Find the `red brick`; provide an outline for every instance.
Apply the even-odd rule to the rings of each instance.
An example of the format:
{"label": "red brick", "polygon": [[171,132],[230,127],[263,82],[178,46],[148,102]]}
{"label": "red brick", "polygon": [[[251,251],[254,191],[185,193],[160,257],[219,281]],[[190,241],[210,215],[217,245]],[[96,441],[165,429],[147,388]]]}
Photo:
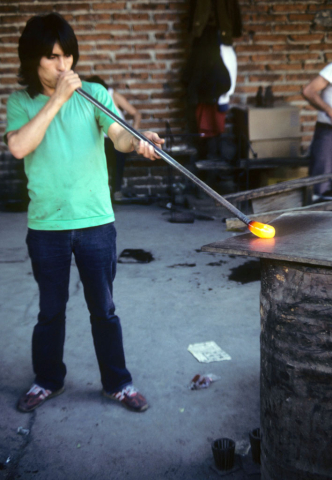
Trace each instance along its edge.
{"label": "red brick", "polygon": [[288,82],[292,81],[297,82],[302,81],[304,85],[308,83],[308,77],[307,73],[298,73],[293,75],[291,74],[287,74],[285,77],[286,81]]}
{"label": "red brick", "polygon": [[259,65],[251,63],[246,63],[239,65],[239,71],[242,72],[266,72],[265,65]]}
{"label": "red brick", "polygon": [[[94,54],[93,56],[93,60],[109,60],[109,55],[105,54]],[[91,55],[80,55],[80,62],[84,62],[91,61]]]}
{"label": "red brick", "polygon": [[129,79],[134,79],[145,80],[149,78],[149,74],[147,72],[143,73],[136,73],[136,74],[132,72],[128,73],[129,72],[121,72],[123,73],[116,74],[112,74],[112,77],[113,81],[119,81]]}
{"label": "red brick", "polygon": [[2,85],[16,85],[17,83],[17,79],[14,77],[2,77],[1,80]]}
{"label": "red brick", "polygon": [[267,32],[271,32],[271,26],[269,25],[255,25],[251,24],[243,28],[243,36],[247,35],[249,39],[251,34],[253,37],[253,33],[260,32],[260,33]]}
{"label": "red brick", "polygon": [[30,16],[13,15],[10,15],[6,16],[2,16],[2,24],[12,24],[16,25],[19,24],[25,24],[30,17]]}
{"label": "red brick", "polygon": [[266,65],[267,63],[268,62],[275,62],[284,61],[287,59],[286,55],[280,54],[267,54],[261,55],[257,54],[259,55],[254,55],[252,56],[252,60],[255,64],[258,62],[264,62]]}
{"label": "red brick", "polygon": [[297,55],[291,54],[289,56],[289,60],[292,61],[298,61],[305,60],[303,61],[314,60],[319,60],[321,57],[321,55],[317,53],[318,54],[312,53],[306,53],[304,54],[295,54]]}
{"label": "red brick", "polygon": [[140,83],[136,82],[134,83],[129,85],[129,89],[134,90],[150,90],[148,91],[157,90],[162,90],[163,88],[163,84],[161,83],[154,83],[148,82]]}
{"label": "red brick", "polygon": [[51,5],[44,5],[32,3],[31,5],[27,4],[19,5],[19,12],[26,13],[30,13],[32,17],[32,15],[41,14],[46,14],[51,12],[53,8],[49,6]]}
{"label": "red brick", "polygon": [[303,100],[303,99],[302,95],[291,95],[287,97],[287,101],[290,103],[293,102],[297,102],[297,103],[302,100]]}
{"label": "red brick", "polygon": [[269,74],[263,73],[264,74],[250,75],[249,80],[251,82],[274,82],[283,81],[284,79],[284,75]]}
{"label": "red brick", "polygon": [[19,8],[15,5],[0,5],[0,13],[17,13],[18,9]]}
{"label": "red brick", "polygon": [[[310,2],[308,7],[308,11],[313,11],[317,12],[322,10],[326,10],[329,8],[325,5],[325,1],[324,4],[320,5],[315,4],[311,4],[311,2]],[[329,3],[329,2],[330,1],[326,2]]]}
{"label": "red brick", "polygon": [[168,41],[182,39],[187,41],[188,43],[188,37],[187,33],[183,32],[171,33],[173,32],[168,32],[164,33],[155,33],[154,36],[156,39],[157,40],[170,40]]}
{"label": "red brick", "polygon": [[277,32],[283,32],[291,34],[301,32],[305,33],[310,31],[310,24],[289,24],[287,25],[275,25],[274,27],[274,31]]}
{"label": "red brick", "polygon": [[14,56],[6,57],[2,56],[1,61],[2,64],[14,64],[19,62],[18,56],[16,55]]}
{"label": "red brick", "polygon": [[268,11],[269,10],[269,6],[268,5],[264,5],[258,6],[260,5],[255,5],[255,7],[254,12],[251,4],[247,6],[241,6],[241,13],[243,14],[247,13],[250,14],[255,12],[260,13],[264,13]]}
{"label": "red brick", "polygon": [[131,5],[131,9],[134,10],[150,10],[154,11],[159,10],[168,10],[170,9],[170,5],[167,3],[162,4],[160,3],[156,3],[150,2],[148,3],[134,3]]}
{"label": "red brick", "polygon": [[286,3],[285,4],[279,5],[274,5],[270,8],[275,12],[296,12],[294,13],[302,12],[306,12],[308,9],[308,5],[304,4],[298,4],[300,3],[295,4],[291,3],[292,4]]}
{"label": "red brick", "polygon": [[300,89],[301,87],[297,85],[274,85],[273,87],[273,91],[276,92],[295,92],[300,91]]}
{"label": "red brick", "polygon": [[288,18],[291,22],[295,21],[306,22],[311,22],[314,20],[315,16],[314,14],[290,14]]}
{"label": "red brick", "polygon": [[185,53],[178,53],[172,52],[174,53],[163,53],[165,54],[160,53],[156,53],[156,59],[159,60],[168,60],[166,59],[172,60],[176,59],[183,58],[184,54]]}
{"label": "red brick", "polygon": [[113,17],[115,22],[121,21],[122,22],[132,22],[145,21],[149,21],[149,15],[147,14],[139,13],[129,14],[117,13],[113,15]]}
{"label": "red brick", "polygon": [[252,62],[253,56],[249,55],[241,55],[240,57],[239,55],[237,61],[238,65],[246,64],[250,64],[248,63]]}
{"label": "red brick", "polygon": [[68,12],[79,11],[84,10],[89,11],[89,3],[78,3],[72,4],[72,2],[67,2],[69,3],[58,3],[54,4],[54,9],[59,12],[65,12],[70,11]]}
{"label": "red brick", "polygon": [[0,53],[8,53],[17,54],[17,46],[1,46],[0,44]]}
{"label": "red brick", "polygon": [[288,52],[293,52],[291,53],[306,51],[308,50],[308,46],[307,45],[295,44],[290,45],[286,44],[288,45],[272,45],[273,52],[274,51],[283,52],[287,53]]}
{"label": "red brick", "polygon": [[115,2],[92,3],[92,8],[95,10],[124,10],[126,6],[126,3],[124,2],[115,1]]}
{"label": "red brick", "polygon": [[180,14],[178,13],[166,13],[168,14],[162,13],[164,14],[154,14],[153,17],[156,22],[163,21],[172,21],[177,22],[181,19],[182,20],[187,18],[185,14],[178,15]]}
{"label": "red brick", "polygon": [[308,49],[311,51],[323,52],[330,51],[331,53],[332,49],[332,45],[327,43],[319,43],[321,44],[309,45],[308,44]]}
{"label": "red brick", "polygon": [[156,31],[167,31],[169,27],[168,26],[167,24],[158,24],[160,25],[152,24],[154,25],[148,24],[133,24],[132,27],[134,31],[147,31],[151,32]]}
{"label": "red brick", "polygon": [[166,43],[167,44],[157,43],[159,44],[153,43],[147,43],[143,44],[139,43],[137,44],[135,44],[134,47],[135,51],[146,50],[156,50],[156,49],[160,50],[160,49],[164,50],[168,49],[169,45]]}
{"label": "red brick", "polygon": [[269,35],[256,35],[254,36],[254,40],[255,44],[259,43],[260,42],[268,42],[269,44],[273,44],[277,42],[280,43],[286,43],[287,37],[286,35],[280,35],[273,34]]}
{"label": "red brick", "polygon": [[79,49],[80,53],[94,50],[94,46],[93,45],[83,44],[83,43],[79,45]]}
{"label": "red brick", "polygon": [[267,66],[267,69],[271,71],[282,70],[286,71],[293,70],[302,70],[303,68],[302,64],[300,63],[292,63],[288,64],[271,64]]}
{"label": "red brick", "polygon": [[117,61],[121,61],[126,60],[126,61],[135,60],[135,61],[140,60],[150,60],[151,58],[150,54],[146,53],[147,54],[142,53],[138,54],[136,53],[132,54],[117,54],[115,57]]}
{"label": "red brick", "polygon": [[[7,88],[2,89],[1,106],[5,105],[8,93],[15,89],[18,63],[16,52],[19,32],[23,30],[26,21],[32,14],[55,10],[63,14],[72,25],[79,39],[81,58],[77,70],[82,77],[98,72],[107,83],[112,84],[144,113],[144,128],[164,131],[164,119],[169,119],[173,129],[183,130],[184,92],[180,83],[182,68],[188,56],[189,39],[187,25],[188,0],[171,1],[163,0],[110,0],[103,2],[99,0],[72,0],[66,3],[62,0],[55,0],[52,5],[48,0],[5,0],[0,7],[2,18],[0,29],[0,54],[2,59],[0,72]],[[301,94],[301,88],[318,74],[319,70],[332,60],[332,36],[324,26],[312,24],[317,12],[327,8],[327,0],[298,0],[294,3],[287,0],[282,2],[275,0],[240,0],[244,33],[242,37],[233,41],[238,60],[238,73],[236,91],[231,100],[232,105],[244,99],[253,101],[258,85],[275,83],[272,90],[279,101],[294,102],[302,108],[301,120],[306,134],[304,145],[309,145],[312,134],[310,129],[315,123],[315,110],[308,106]],[[232,132],[232,117],[228,117],[226,130]],[[163,90],[165,83],[169,83],[170,91]],[[148,188],[160,188],[156,185]]]}
{"label": "red brick", "polygon": [[236,88],[236,92],[239,93],[256,93],[257,91],[257,86],[237,86]]}
{"label": "red brick", "polygon": [[315,127],[315,125],[302,125],[301,130],[301,132],[305,133],[312,132],[314,131]]}
{"label": "red brick", "polygon": [[77,71],[80,76],[81,72],[86,72],[84,73],[88,72],[90,76],[91,73],[92,75],[92,70],[91,66],[87,65],[80,65],[77,67]]}
{"label": "red brick", "polygon": [[271,48],[267,45],[236,45],[235,48],[236,53],[239,54],[243,51],[246,55],[247,54],[250,52],[268,52],[270,49]]}
{"label": "red brick", "polygon": [[[18,67],[10,67],[2,68],[1,66],[0,70],[0,74],[2,75],[9,74],[13,74],[17,75],[18,71]],[[0,82],[1,84],[1,80]]]}
{"label": "red brick", "polygon": [[94,22],[102,20],[106,21],[110,23],[110,22],[112,18],[110,14],[95,14],[87,13],[85,14],[75,15],[75,21],[78,22]]}
{"label": "red brick", "polygon": [[140,64],[131,63],[131,67],[133,70],[137,70],[147,67],[149,71],[152,70],[163,70],[166,68],[166,64],[165,63],[157,62],[152,62],[154,63],[149,63],[145,66],[140,63]]}
{"label": "red brick", "polygon": [[[261,15],[252,15],[251,18],[254,23],[257,23],[255,22],[266,24],[287,22],[289,18],[285,15],[269,15],[263,14]],[[250,26],[250,22],[248,22],[248,29]]]}
{"label": "red brick", "polygon": [[107,40],[111,39],[110,34],[85,34],[83,35],[77,35],[77,38],[79,43],[83,41],[96,41]]}
{"label": "red brick", "polygon": [[18,32],[18,28],[15,26],[7,25],[9,26],[0,25],[0,34],[6,34],[16,33]]}
{"label": "red brick", "polygon": [[305,35],[291,35],[289,38],[289,40],[293,42],[308,43],[318,43],[322,41],[324,37],[322,36],[324,35],[312,34],[309,34]]}

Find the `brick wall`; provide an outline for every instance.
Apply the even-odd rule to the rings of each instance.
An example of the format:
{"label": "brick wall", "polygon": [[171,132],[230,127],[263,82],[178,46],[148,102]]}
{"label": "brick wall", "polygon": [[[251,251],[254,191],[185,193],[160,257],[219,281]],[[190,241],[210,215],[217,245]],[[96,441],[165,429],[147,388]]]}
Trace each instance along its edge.
{"label": "brick wall", "polygon": [[[0,7],[1,20],[0,25],[0,134],[4,130],[6,101],[10,92],[17,88],[16,79],[18,63],[17,56],[17,42],[26,20],[33,15],[56,11],[62,14],[72,24],[79,41],[81,55],[77,70],[81,76],[100,75],[107,83],[111,83],[133,103],[143,114],[142,129],[151,129],[163,133],[166,119],[175,131],[180,131],[183,125],[184,93],[179,79],[182,66],[187,54],[187,16],[188,2],[184,0],[129,0],[125,1],[71,0],[67,2],[42,0],[2,0]],[[310,81],[325,64],[332,61],[331,0],[305,0],[301,1],[273,0],[239,0],[243,17],[244,35],[234,43],[238,59],[238,78],[233,103],[247,103],[252,101],[259,86],[272,85],[274,94],[279,99],[298,106],[301,110],[302,138],[302,153],[306,152],[312,136],[316,113],[301,97],[301,87]],[[0,150],[7,149],[1,141]],[[229,114],[229,129],[231,119]]]}
{"label": "brick wall", "polygon": [[9,93],[17,87],[16,80],[18,63],[17,54],[17,44],[19,36],[28,18],[36,14],[44,14],[51,11],[59,12],[70,22],[78,38],[80,49],[80,59],[76,69],[83,78],[96,73],[108,83],[111,84],[142,112],[142,128],[164,132],[165,120],[169,120],[175,128],[180,124],[183,110],[183,95],[179,79],[179,70],[185,54],[187,1],[181,0],[167,1],[163,0],[149,1],[102,1],[97,0],[81,1],[72,0],[65,2],[56,0],[36,2],[32,0],[2,0],[0,7],[1,20],[0,27],[0,51],[1,57],[0,76],[1,80],[0,95],[0,116],[2,131],[4,127],[6,101]]}
{"label": "brick wall", "polygon": [[301,88],[314,78],[326,64],[332,62],[332,5],[330,0],[305,0],[301,1],[263,0],[240,0],[244,26],[244,34],[236,43],[236,49],[238,60],[238,73],[237,86],[233,101],[245,103],[254,97],[260,85],[265,86],[272,85],[274,95],[281,100],[297,106],[301,112],[302,152],[306,153],[311,140],[316,118],[316,111],[308,105],[301,95]]}

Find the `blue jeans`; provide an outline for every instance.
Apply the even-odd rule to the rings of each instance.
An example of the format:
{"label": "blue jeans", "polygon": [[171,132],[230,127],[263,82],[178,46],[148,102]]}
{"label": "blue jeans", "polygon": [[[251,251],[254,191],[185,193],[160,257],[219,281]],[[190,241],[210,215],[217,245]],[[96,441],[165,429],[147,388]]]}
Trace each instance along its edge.
{"label": "blue jeans", "polygon": [[96,354],[101,374],[101,381],[105,391],[112,393],[131,383],[131,375],[126,368],[122,337],[122,331],[119,318],[116,314],[112,296],[112,285],[116,272],[116,232],[113,222],[102,226],[82,229],[55,231],[44,231],[28,229],[27,244],[34,275],[39,287],[40,300],[38,322],[34,328],[32,340],[32,357],[36,383],[46,389],[57,390],[63,386],[66,373],[66,367],[63,361],[63,355],[65,336],[65,316],[66,306],[69,296],[69,282],[71,259],[73,252],[83,286],[85,299],[89,310],[92,332]]}
{"label": "blue jeans", "polygon": [[[310,166],[309,171],[310,175],[319,175],[332,173],[332,125],[317,122],[316,125],[313,140],[311,146]],[[326,191],[331,190],[331,181],[326,181],[322,183],[314,186],[314,194],[321,195]]]}

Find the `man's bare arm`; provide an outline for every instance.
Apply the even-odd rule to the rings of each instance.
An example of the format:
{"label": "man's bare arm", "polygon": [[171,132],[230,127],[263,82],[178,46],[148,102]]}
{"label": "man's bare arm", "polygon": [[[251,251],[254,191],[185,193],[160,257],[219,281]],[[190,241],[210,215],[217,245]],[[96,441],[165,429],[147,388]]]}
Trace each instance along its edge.
{"label": "man's bare arm", "polygon": [[329,84],[329,82],[321,76],[319,75],[314,79],[303,89],[302,93],[305,99],[309,101],[309,103],[317,109],[324,112],[332,119],[332,107],[325,103],[320,96],[320,92],[326,88]]}
{"label": "man's bare arm", "polygon": [[[156,153],[154,149],[149,143],[142,140],[140,141],[134,137],[122,127],[115,122],[109,127],[108,131],[108,135],[114,144],[114,148],[122,152],[130,152],[134,150],[139,154],[149,159],[154,160],[159,157]],[[162,144],[164,143],[164,139],[160,138],[157,133],[147,131],[143,133],[147,138],[153,142],[157,147],[161,148]]]}
{"label": "man's bare arm", "polygon": [[54,93],[44,107],[39,111],[37,115],[26,124],[18,130],[12,131],[7,134],[8,148],[15,158],[23,158],[36,149],[43,139],[49,125],[62,106],[72,95],[77,88],[81,86],[81,82],[77,74],[72,71],[63,73],[60,77]]}

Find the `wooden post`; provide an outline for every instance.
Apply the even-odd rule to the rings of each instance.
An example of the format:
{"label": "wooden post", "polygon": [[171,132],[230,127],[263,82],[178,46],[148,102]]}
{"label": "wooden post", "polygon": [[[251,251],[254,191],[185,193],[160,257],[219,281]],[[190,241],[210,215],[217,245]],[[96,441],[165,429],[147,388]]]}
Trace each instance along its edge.
{"label": "wooden post", "polygon": [[261,389],[261,480],[332,480],[332,279],[332,212],[307,212],[283,214],[272,223],[276,230],[275,239],[266,240],[254,238],[251,234],[240,235],[202,247],[202,251],[258,257],[261,258]]}

